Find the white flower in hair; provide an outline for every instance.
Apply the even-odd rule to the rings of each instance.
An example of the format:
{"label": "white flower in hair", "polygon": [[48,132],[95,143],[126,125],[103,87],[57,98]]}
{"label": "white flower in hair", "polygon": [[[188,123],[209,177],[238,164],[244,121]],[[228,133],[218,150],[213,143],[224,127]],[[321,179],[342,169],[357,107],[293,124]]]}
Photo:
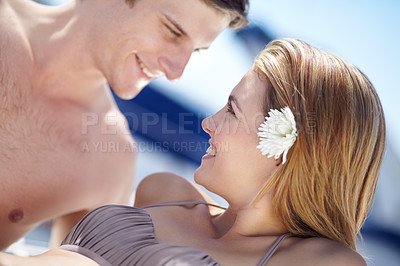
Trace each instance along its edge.
{"label": "white flower in hair", "polygon": [[275,109],[271,109],[268,113],[268,116],[265,117],[265,121],[260,125],[258,135],[260,139],[259,145],[257,147],[263,155],[269,154],[268,158],[274,156],[275,159],[277,159],[283,154],[282,164],[286,163],[286,157],[289,150],[295,142],[297,135],[296,123],[294,117],[294,116],[289,107],[286,106],[279,111]]}

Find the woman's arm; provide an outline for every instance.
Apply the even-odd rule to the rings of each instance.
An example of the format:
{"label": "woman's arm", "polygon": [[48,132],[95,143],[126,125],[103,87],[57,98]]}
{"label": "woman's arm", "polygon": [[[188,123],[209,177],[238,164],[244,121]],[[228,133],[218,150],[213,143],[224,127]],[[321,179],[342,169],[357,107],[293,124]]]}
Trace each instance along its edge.
{"label": "woman's arm", "polygon": [[55,266],[53,265],[62,266],[68,266],[72,265],[81,266],[99,266],[96,262],[80,254],[64,250],[58,249],[54,249],[40,255],[32,257],[20,257],[6,253],[0,252],[0,266],[27,266],[25,265],[34,266]]}

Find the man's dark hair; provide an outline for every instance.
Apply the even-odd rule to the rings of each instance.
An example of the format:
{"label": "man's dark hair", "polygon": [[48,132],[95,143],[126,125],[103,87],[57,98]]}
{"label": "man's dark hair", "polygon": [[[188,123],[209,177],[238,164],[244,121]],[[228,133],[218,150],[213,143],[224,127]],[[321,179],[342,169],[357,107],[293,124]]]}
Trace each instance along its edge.
{"label": "man's dark hair", "polygon": [[[233,29],[236,29],[244,27],[248,25],[247,17],[249,4],[248,0],[200,0],[212,7],[218,11],[223,13],[229,16],[230,20],[229,27]],[[126,0],[126,2],[131,8],[134,4],[135,0]]]}
{"label": "man's dark hair", "polygon": [[249,4],[248,0],[201,0],[210,6],[223,13],[229,15],[230,19],[229,28],[236,29],[244,27],[248,25],[247,15],[248,13]]}

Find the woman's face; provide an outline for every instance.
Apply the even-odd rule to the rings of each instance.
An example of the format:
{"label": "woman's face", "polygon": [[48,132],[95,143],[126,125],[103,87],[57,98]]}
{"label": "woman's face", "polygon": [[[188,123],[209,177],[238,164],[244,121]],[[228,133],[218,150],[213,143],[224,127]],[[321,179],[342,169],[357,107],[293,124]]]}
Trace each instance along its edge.
{"label": "woman's face", "polygon": [[262,110],[267,88],[267,79],[261,80],[258,75],[254,70],[250,70],[233,90],[230,95],[226,106],[212,116],[204,120],[202,124],[203,128],[210,136],[210,146],[208,154],[203,157],[201,165],[195,173],[194,177],[196,182],[209,190],[221,196],[228,201],[230,205],[245,205],[250,203],[254,198],[268,178],[275,170],[280,161],[276,161],[272,158],[268,158],[262,155],[260,151],[256,147],[259,142],[257,134],[259,125],[264,121],[264,116]]}

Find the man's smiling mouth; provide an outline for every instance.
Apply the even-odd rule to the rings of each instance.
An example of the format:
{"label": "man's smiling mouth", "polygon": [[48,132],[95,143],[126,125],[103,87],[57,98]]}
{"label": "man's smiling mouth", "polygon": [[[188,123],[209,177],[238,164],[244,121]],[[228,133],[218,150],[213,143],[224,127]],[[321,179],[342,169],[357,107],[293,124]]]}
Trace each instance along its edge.
{"label": "man's smiling mouth", "polygon": [[151,72],[144,64],[136,54],[137,59],[139,63],[139,65],[142,71],[149,79],[153,79],[158,77],[162,75],[156,75]]}

